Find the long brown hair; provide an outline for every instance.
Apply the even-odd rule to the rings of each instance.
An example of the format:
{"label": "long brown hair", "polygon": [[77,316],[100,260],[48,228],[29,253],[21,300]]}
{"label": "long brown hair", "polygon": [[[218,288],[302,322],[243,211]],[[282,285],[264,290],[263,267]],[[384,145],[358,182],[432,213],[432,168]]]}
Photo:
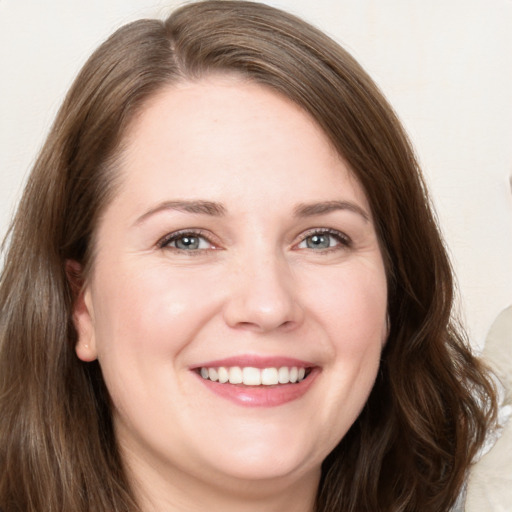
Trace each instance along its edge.
{"label": "long brown hair", "polygon": [[370,78],[348,53],[318,30],[291,15],[258,3],[220,0],[195,3],[179,8],[166,21],[142,20],[121,28],[90,57],[70,90],[30,176],[13,224],[0,285],[0,506],[5,511],[132,512],[138,510],[122,467],[112,426],[109,399],[98,364],[81,362],[74,354],[76,335],[71,320],[74,291],[66,275],[65,262],[70,259],[80,262],[87,272],[94,261],[94,231],[103,209],[116,190],[116,166],[128,124],[159,89],[181,80],[195,80],[214,72],[236,73],[290,98],[314,118],[365,189],[372,210],[386,264],[388,283],[389,340],[383,353],[380,372],[368,402],[354,425],[325,461],[316,505],[319,512],[409,511],[436,512],[448,510],[461,489],[468,467],[496,414],[493,383],[479,361],[471,354],[461,329],[452,319],[453,286],[452,271],[411,146],[396,116]]}

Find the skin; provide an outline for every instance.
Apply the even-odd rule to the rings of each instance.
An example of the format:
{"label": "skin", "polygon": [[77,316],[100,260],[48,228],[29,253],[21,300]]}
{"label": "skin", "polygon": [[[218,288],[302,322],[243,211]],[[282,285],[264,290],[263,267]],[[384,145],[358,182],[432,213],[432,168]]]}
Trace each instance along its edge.
{"label": "skin", "polygon": [[[312,511],[322,462],[354,422],[373,387],[386,334],[386,275],[367,197],[345,162],[335,153],[322,131],[303,110],[274,92],[235,77],[215,77],[169,86],[150,101],[128,131],[120,172],[120,188],[102,216],[96,235],[96,259],[75,308],[74,319],[79,335],[76,352],[83,361],[98,359],[114,404],[113,417],[123,459],[144,511],[199,511],[205,508],[228,511]],[[244,355],[292,357],[314,363],[317,372],[305,395],[275,407],[245,407],[212,393],[192,368],[207,361]],[[198,249],[178,250],[175,240],[166,245],[162,242],[169,233],[200,229]],[[165,207],[175,201],[214,201],[222,215]],[[327,246],[311,246],[312,236],[323,228],[332,234],[321,234]],[[297,216],[300,206],[313,203],[332,206],[304,210]],[[332,208],[333,201],[342,202],[342,207]]]}

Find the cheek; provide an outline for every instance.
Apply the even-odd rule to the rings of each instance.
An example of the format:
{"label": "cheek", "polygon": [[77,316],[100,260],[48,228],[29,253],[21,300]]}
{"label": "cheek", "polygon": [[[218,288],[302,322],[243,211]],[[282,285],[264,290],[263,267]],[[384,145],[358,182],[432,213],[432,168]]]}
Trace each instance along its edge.
{"label": "cheek", "polygon": [[150,417],[162,419],[170,411],[164,411],[160,402],[152,399],[161,389],[178,389],[182,372],[178,371],[184,367],[182,354],[196,336],[198,330],[211,318],[214,307],[209,296],[199,293],[195,284],[188,276],[175,272],[171,278],[163,269],[138,266],[137,272],[133,269],[116,271],[118,278],[99,281],[102,285],[95,299],[96,308],[95,329],[98,357],[104,379],[118,415],[128,421],[139,421],[139,410]]}
{"label": "cheek", "polygon": [[319,320],[329,332],[331,339],[338,349],[355,356],[365,354],[368,348],[374,345],[380,349],[385,341],[387,333],[387,287],[384,269],[378,262],[371,266],[358,265],[345,269],[337,275],[316,282],[323,284],[315,292],[314,309]]}
{"label": "cheek", "polygon": [[317,288],[316,313],[316,320],[327,334],[328,363],[325,367],[322,375],[326,383],[322,399],[325,406],[317,409],[318,419],[321,424],[330,426],[325,432],[325,446],[332,450],[356,420],[368,398],[375,381],[380,363],[382,348],[386,338],[387,285],[384,271],[379,263],[374,265],[360,265],[346,266],[334,279],[321,279],[322,286]]}
{"label": "cheek", "polygon": [[[195,334],[212,316],[216,310],[216,301],[213,293],[215,280],[199,273],[171,272],[163,266],[138,266],[138,269],[116,270],[117,277],[112,275],[105,279],[98,278],[102,282],[101,291],[95,298],[96,307],[95,322],[99,356],[108,351],[121,352],[120,357],[125,358],[131,354],[135,356],[155,354],[164,355],[169,352],[177,353],[193,338]],[[209,290],[208,296],[203,293],[205,288]]]}

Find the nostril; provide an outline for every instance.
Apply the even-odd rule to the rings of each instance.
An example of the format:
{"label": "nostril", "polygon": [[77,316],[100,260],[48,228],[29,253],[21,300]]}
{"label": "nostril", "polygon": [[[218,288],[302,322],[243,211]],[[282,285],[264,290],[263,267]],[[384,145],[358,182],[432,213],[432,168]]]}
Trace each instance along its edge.
{"label": "nostril", "polygon": [[256,322],[243,321],[237,322],[233,327],[243,330],[249,330],[257,332],[261,332],[273,330],[289,331],[294,329],[299,323],[293,320],[287,320],[280,323],[276,323],[272,325],[264,321],[254,321]]}
{"label": "nostril", "polygon": [[280,325],[279,328],[283,330],[289,330],[294,328],[297,324],[297,322],[292,320],[287,320]]}

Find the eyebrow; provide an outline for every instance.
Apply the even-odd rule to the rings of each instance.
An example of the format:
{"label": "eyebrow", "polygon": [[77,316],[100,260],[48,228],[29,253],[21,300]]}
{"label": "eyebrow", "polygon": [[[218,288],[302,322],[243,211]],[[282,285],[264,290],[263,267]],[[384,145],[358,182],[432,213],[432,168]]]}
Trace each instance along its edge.
{"label": "eyebrow", "polygon": [[[140,224],[149,217],[162,211],[171,210],[195,214],[199,214],[220,217],[226,215],[226,208],[220,203],[202,200],[174,200],[163,202],[147,211],[136,220],[135,224]],[[294,216],[299,217],[309,217],[326,214],[336,211],[343,210],[348,210],[361,216],[366,222],[370,222],[370,217],[366,211],[355,203],[344,201],[325,201],[327,202],[304,203],[297,205],[294,209]]]}
{"label": "eyebrow", "polygon": [[162,211],[171,210],[195,214],[199,214],[219,217],[225,215],[226,211],[225,207],[219,203],[215,202],[200,200],[187,201],[183,200],[174,200],[172,201],[166,201],[159,204],[142,215],[136,220],[135,224],[139,224],[151,216]]}
{"label": "eyebrow", "polygon": [[322,202],[304,204],[300,204],[293,210],[296,217],[307,217],[321,215],[330,213],[334,211],[343,210],[348,210],[361,216],[366,222],[370,222],[370,215],[361,207],[354,203],[346,201],[328,201]]}

